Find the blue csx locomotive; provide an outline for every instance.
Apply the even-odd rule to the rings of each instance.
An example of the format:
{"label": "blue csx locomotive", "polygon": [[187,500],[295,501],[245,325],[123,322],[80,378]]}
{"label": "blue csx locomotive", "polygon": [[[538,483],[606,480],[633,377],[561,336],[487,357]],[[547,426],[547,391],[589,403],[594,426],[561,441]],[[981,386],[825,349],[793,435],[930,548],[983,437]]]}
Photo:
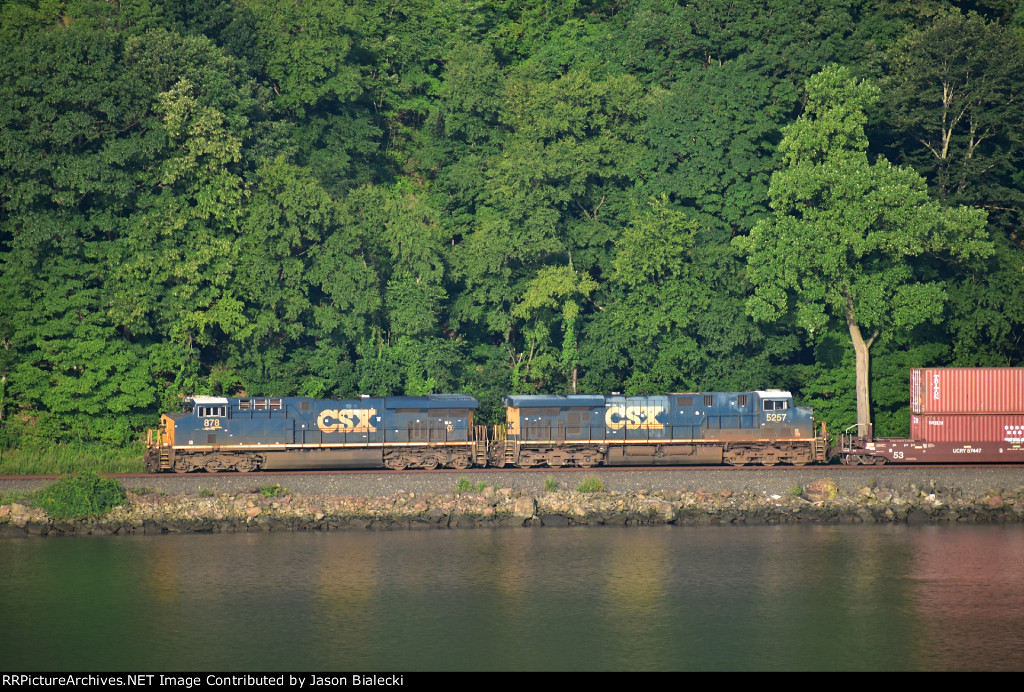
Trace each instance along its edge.
{"label": "blue csx locomotive", "polygon": [[477,399],[461,394],[326,400],[303,398],[251,398],[195,397],[187,399],[182,413],[162,415],[161,428],[149,432],[145,464],[150,471],[238,471],[333,468],[468,468],[474,466],[532,467],[711,464],[805,464],[826,459],[824,426],[817,430],[810,408],[795,407],[790,392],[770,390],[734,393],[690,393],[655,396],[585,395],[513,395],[504,397],[506,421],[490,430],[473,422]]}

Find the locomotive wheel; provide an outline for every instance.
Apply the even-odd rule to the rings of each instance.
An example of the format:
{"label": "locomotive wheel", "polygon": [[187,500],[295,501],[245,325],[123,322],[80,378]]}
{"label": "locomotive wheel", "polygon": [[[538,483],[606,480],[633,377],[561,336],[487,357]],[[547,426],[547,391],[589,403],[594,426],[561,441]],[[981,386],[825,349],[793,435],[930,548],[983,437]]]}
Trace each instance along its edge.
{"label": "locomotive wheel", "polygon": [[460,470],[469,469],[472,465],[472,460],[468,454],[465,455],[459,454],[452,459],[451,466],[455,469]]}
{"label": "locomotive wheel", "polygon": [[431,456],[424,459],[418,467],[427,470],[432,470],[437,468],[439,464],[439,459],[435,456]]}
{"label": "locomotive wheel", "polygon": [[583,455],[585,456],[578,457],[576,461],[577,465],[581,468],[591,468],[598,465],[600,462],[600,458],[592,455]]}
{"label": "locomotive wheel", "polygon": [[809,453],[807,454],[799,454],[795,457],[790,460],[790,463],[795,466],[805,466],[813,463],[813,456]]}
{"label": "locomotive wheel", "polygon": [[385,460],[385,467],[394,470],[403,470],[407,468],[408,462],[405,458],[396,456]]}
{"label": "locomotive wheel", "polygon": [[240,473],[247,473],[256,470],[258,467],[256,460],[252,458],[247,457],[238,461],[235,466],[237,471]]}

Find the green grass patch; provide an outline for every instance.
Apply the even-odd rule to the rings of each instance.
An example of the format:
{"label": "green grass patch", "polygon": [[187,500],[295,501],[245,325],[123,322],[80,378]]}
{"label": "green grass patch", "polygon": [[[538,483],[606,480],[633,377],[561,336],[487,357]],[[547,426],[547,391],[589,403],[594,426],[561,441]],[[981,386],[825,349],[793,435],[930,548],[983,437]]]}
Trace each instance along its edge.
{"label": "green grass patch", "polygon": [[33,444],[18,448],[0,449],[0,475],[67,475],[84,472],[90,472],[95,474],[144,473],[143,455],[146,447],[140,443],[124,448],[113,448],[97,444],[54,444],[45,446]]}
{"label": "green grass patch", "polygon": [[473,490],[473,485],[471,481],[465,476],[461,476],[457,482],[455,490],[456,493],[460,493],[469,492]]}
{"label": "green grass patch", "polygon": [[[279,484],[274,484],[272,485],[267,485],[261,486],[259,492],[265,497],[271,498],[289,494],[290,491],[286,488],[284,488]],[[211,495],[213,494],[211,490]]]}
{"label": "green grass patch", "polygon": [[798,485],[791,488],[790,493],[794,496],[800,496],[804,493],[804,488],[800,485]]}
{"label": "green grass patch", "polygon": [[206,488],[199,488],[197,493],[199,497],[213,497],[215,493],[212,489]]}
{"label": "green grass patch", "polygon": [[0,505],[11,504],[15,503],[22,504],[30,504],[37,491],[19,491],[13,490],[11,491],[0,492]]}
{"label": "green grass patch", "polygon": [[544,490],[551,492],[557,492],[558,488],[557,482],[553,476],[550,476],[545,479],[544,484]]}
{"label": "green grass patch", "polygon": [[583,480],[575,489],[579,492],[601,492],[605,490],[603,482],[599,477],[591,476]]}
{"label": "green grass patch", "polygon": [[67,476],[37,492],[32,499],[32,504],[45,510],[50,517],[56,519],[77,519],[102,515],[125,501],[125,489],[116,481],[87,471],[71,476]]}
{"label": "green grass patch", "polygon": [[475,492],[481,492],[488,487],[488,485],[485,481],[481,481],[476,484],[475,489],[474,487]]}

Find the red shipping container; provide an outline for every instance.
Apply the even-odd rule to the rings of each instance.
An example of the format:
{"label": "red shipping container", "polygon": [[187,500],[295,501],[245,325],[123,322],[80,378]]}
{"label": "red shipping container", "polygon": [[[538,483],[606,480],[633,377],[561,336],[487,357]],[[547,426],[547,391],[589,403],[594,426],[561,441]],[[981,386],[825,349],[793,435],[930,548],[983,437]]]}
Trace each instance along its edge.
{"label": "red shipping container", "polygon": [[911,414],[998,414],[1024,414],[1024,368],[922,368],[910,370],[910,396]]}
{"label": "red shipping container", "polygon": [[1009,445],[1024,443],[1024,414],[996,415],[970,414],[937,414],[917,415],[912,413],[910,417],[910,439],[932,442],[1004,442]]}

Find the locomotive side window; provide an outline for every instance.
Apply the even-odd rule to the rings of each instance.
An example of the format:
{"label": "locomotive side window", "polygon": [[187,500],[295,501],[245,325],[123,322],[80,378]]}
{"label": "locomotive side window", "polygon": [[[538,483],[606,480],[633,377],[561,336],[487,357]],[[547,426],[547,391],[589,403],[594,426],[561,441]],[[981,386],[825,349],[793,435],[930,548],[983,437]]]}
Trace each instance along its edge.
{"label": "locomotive side window", "polygon": [[694,402],[693,397],[677,397],[676,404],[679,407],[689,407],[693,406]]}
{"label": "locomotive side window", "polygon": [[786,410],[789,408],[789,404],[788,400],[763,400],[763,411],[777,411]]}
{"label": "locomotive side window", "polygon": [[200,406],[196,408],[198,417],[226,417],[226,406]]}

